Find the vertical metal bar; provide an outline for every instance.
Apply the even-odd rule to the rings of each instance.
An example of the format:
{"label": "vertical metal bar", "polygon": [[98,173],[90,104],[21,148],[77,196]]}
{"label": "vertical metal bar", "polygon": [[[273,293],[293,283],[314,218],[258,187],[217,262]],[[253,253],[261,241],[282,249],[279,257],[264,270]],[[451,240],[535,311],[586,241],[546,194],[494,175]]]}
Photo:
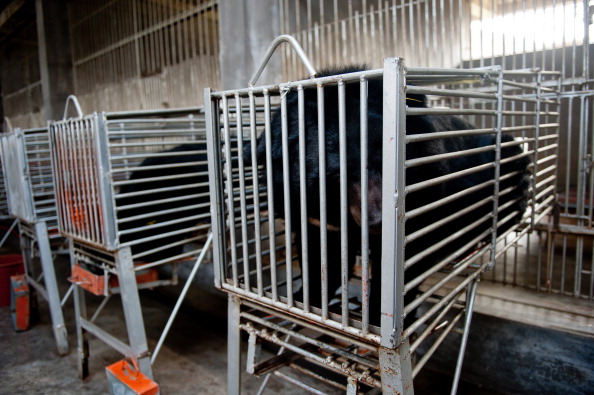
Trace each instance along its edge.
{"label": "vertical metal bar", "polygon": [[213,245],[214,281],[216,287],[220,288],[225,275],[223,268],[225,255],[224,241],[226,236],[223,211],[224,202],[223,191],[223,183],[222,176],[220,172],[220,130],[218,122],[219,109],[216,101],[211,100],[211,88],[205,88],[204,94],[206,129],[206,139],[208,154],[208,164],[209,182],[212,188],[209,188],[210,196],[211,228],[214,236]]}
{"label": "vertical metal bar", "polygon": [[239,395],[241,392],[240,382],[241,378],[241,347],[240,318],[240,299],[229,294],[228,299],[228,331],[227,354],[228,361],[227,364],[227,393],[231,395]]}
{"label": "vertical metal bar", "polygon": [[[86,206],[93,208],[92,212],[93,216],[89,220],[89,226],[94,225],[91,229],[91,236],[93,240],[97,240],[102,234],[100,227],[100,221],[97,216],[97,212],[94,208],[99,207],[99,203],[98,199],[100,194],[95,187],[95,181],[99,179],[99,175],[97,175],[95,166],[96,162],[96,154],[93,148],[92,139],[83,138],[78,140],[80,144],[78,148],[83,152],[82,165],[82,170],[84,173],[84,178],[91,189],[91,191],[84,191],[84,195],[88,196],[91,201]],[[82,120],[76,124],[81,125],[84,130],[89,130],[89,121]],[[101,239],[102,243],[105,240]]]}
{"label": "vertical metal bar", "polygon": [[[281,96],[281,127],[282,143],[283,169],[283,192],[285,219],[285,251],[287,266],[286,265],[287,277],[287,291],[288,305],[293,306],[292,272],[291,267],[292,243],[291,198],[291,193],[290,189],[291,185],[289,157],[288,118],[287,110],[286,93]],[[308,277],[302,272],[302,279],[303,283],[302,290],[304,294],[304,299],[309,293],[305,291]],[[299,116],[299,123],[303,119]],[[301,124],[300,127],[299,133],[301,133]]]}
{"label": "vertical metal bar", "polygon": [[491,234],[491,251],[490,262],[487,267],[492,268],[495,264],[497,242],[497,238],[499,198],[499,183],[500,173],[501,151],[501,138],[503,122],[503,117],[502,113],[503,109],[503,72],[500,70],[497,82],[497,109],[495,135],[496,139],[494,173],[493,209],[492,227]]}
{"label": "vertical metal bar", "polygon": [[61,306],[58,286],[57,283],[47,227],[46,221],[40,221],[35,224],[35,229],[44,279],[45,287],[47,292],[48,300],[52,322],[52,326],[59,355],[65,355],[68,353],[68,344],[67,333]]}
{"label": "vertical metal bar", "polygon": [[[580,102],[579,149],[579,166],[578,170],[577,199],[576,215],[578,216],[577,222],[577,226],[584,226],[585,204],[587,184],[587,175],[589,171],[589,166],[587,156],[587,148],[588,134],[586,122],[588,118],[588,111],[587,100],[584,96],[580,96]],[[576,247],[576,257],[573,296],[579,298],[581,291],[581,274],[583,267],[583,260],[584,236],[577,236]]]}
{"label": "vertical metal bar", "polygon": [[368,195],[368,101],[368,82],[365,76],[362,76],[360,83],[360,147],[361,159],[360,163],[361,175],[361,253],[362,275],[362,331],[364,334],[368,333],[369,327],[369,295],[370,291],[369,272],[369,254]]}
{"label": "vertical metal bar", "polygon": [[590,22],[592,17],[590,13],[590,0],[584,0],[582,1],[584,13],[584,35],[583,39],[582,44],[583,51],[582,51],[584,59],[582,61],[582,74],[586,79],[590,79],[590,52],[588,49],[590,45]]}
{"label": "vertical metal bar", "polygon": [[[345,91],[345,86],[344,82],[341,78],[338,83],[339,143],[340,173],[340,209],[341,217],[340,221],[341,235],[341,295],[342,317],[342,327],[348,326],[348,287],[349,275],[348,271],[349,267],[348,236],[348,215],[347,160],[346,112]],[[331,289],[330,292],[336,291]]]}
{"label": "vertical metal bar", "polygon": [[102,114],[95,118],[94,125],[96,128],[96,151],[97,159],[96,159],[98,175],[100,196],[99,199],[100,204],[97,208],[99,217],[103,222],[103,226],[101,230],[107,240],[107,245],[111,248],[115,247],[117,242],[115,208],[111,203],[113,202],[113,186],[111,182],[111,170],[109,158],[110,154],[108,146],[108,133],[105,116],[106,115]]}
{"label": "vertical metal bar", "polygon": [[[321,280],[321,286],[322,320],[328,319],[328,275],[327,230],[327,204],[326,181],[326,143],[324,87],[318,83],[317,90],[318,118],[318,134],[319,156],[319,176],[320,204],[320,226]],[[308,309],[310,305],[306,304],[304,308]]]}
{"label": "vertical metal bar", "polygon": [[[307,203],[307,186],[306,179],[307,175],[306,162],[307,149],[306,144],[305,113],[305,108],[303,87],[300,84],[297,89],[298,97],[298,106],[299,158],[299,181],[300,185],[301,237],[301,255],[302,277],[304,301],[307,295],[309,304],[309,261],[308,236]],[[287,279],[289,282],[291,279]]]}
{"label": "vertical metal bar", "polygon": [[249,241],[247,225],[246,195],[245,190],[246,189],[244,163],[243,150],[243,123],[241,98],[237,92],[235,95],[236,116],[237,128],[236,132],[237,134],[238,160],[239,180],[240,205],[241,217],[241,231],[243,260],[244,280],[245,281],[244,288],[247,291],[251,291],[250,278],[250,264],[248,244]]}
{"label": "vertical metal bar", "polygon": [[[541,107],[541,97],[542,93],[541,89],[542,79],[542,74],[538,72],[537,76],[536,97],[536,101],[534,112],[534,148],[533,163],[535,164],[534,173],[536,179],[536,174],[538,170],[537,165],[539,157],[540,139],[540,125],[541,117],[540,119]],[[535,218],[537,202],[536,201],[536,189],[533,184],[532,205],[534,206],[532,207],[531,224],[532,230],[535,226]]]}
{"label": "vertical metal bar", "polygon": [[261,221],[259,181],[257,154],[257,133],[255,100],[253,91],[249,91],[249,98],[250,120],[250,140],[252,172],[252,181],[255,225],[254,226],[255,239],[256,257],[257,279],[257,288],[258,296],[263,296],[263,284],[262,261],[261,227]]}
{"label": "vertical metal bar", "polygon": [[223,95],[222,102],[223,132],[225,165],[227,214],[228,216],[229,236],[231,253],[232,275],[233,283],[234,287],[239,287],[237,253],[236,226],[234,210],[234,201],[233,178],[230,131],[228,97]]}
{"label": "vertical metal bar", "polygon": [[[570,198],[571,174],[572,165],[571,161],[573,156],[573,147],[574,149],[572,138],[573,133],[571,132],[566,134],[567,142],[566,154],[565,169],[565,185],[564,192],[565,196],[564,209],[564,214],[570,214],[570,206],[569,208]],[[574,126],[573,119],[573,108],[574,98],[567,98],[567,120],[568,130],[573,130]],[[579,168],[579,162],[578,165]]]}
{"label": "vertical metal bar", "polygon": [[413,384],[412,365],[411,361],[409,339],[405,339],[401,345],[397,349],[393,349],[380,346],[378,351],[382,386],[381,390],[383,395],[410,395],[414,394]]}
{"label": "vertical metal bar", "polygon": [[381,303],[381,346],[394,349],[400,344],[400,336],[403,330],[403,317],[404,263],[405,259],[404,255],[405,171],[405,136],[406,132],[405,93],[405,70],[402,60],[398,58],[385,58],[384,63],[383,100],[383,126],[382,207],[382,218]]}
{"label": "vertical metal bar", "polygon": [[[84,379],[89,376],[88,360],[89,352],[88,333],[82,326],[82,320],[87,320],[87,312],[84,292],[80,287],[76,286],[74,288],[74,309],[76,325],[77,339],[78,364],[79,378]],[[70,257],[70,264],[72,269],[76,263],[73,240],[68,238]]]}
{"label": "vertical metal bar", "polygon": [[271,111],[270,104],[270,98],[268,90],[264,90],[265,127],[266,157],[266,172],[268,204],[269,238],[270,264],[271,269],[272,295],[273,302],[278,300],[278,294],[276,251],[276,235],[274,217],[275,210],[274,205],[274,191],[273,174],[272,151]]}
{"label": "vertical metal bar", "polygon": [[137,360],[140,371],[152,380],[153,376],[149,355],[148,348],[139,295],[135,275],[130,247],[124,247],[117,251],[115,258],[117,273],[120,285],[121,298],[122,302],[130,346],[134,353],[133,357]]}

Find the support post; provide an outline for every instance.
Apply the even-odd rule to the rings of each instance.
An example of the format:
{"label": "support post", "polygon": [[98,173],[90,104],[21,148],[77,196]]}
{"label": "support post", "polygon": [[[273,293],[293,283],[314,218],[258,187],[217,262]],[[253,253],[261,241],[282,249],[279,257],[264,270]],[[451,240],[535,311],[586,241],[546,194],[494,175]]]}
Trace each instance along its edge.
{"label": "support post", "polygon": [[150,379],[153,380],[153,376],[147,342],[138,289],[135,274],[131,251],[130,247],[125,247],[118,250],[115,256],[117,272],[120,285],[121,298],[125,317],[129,343],[133,353],[130,357],[136,359],[138,364],[139,370]]}
{"label": "support post", "polygon": [[394,349],[379,347],[379,359],[383,395],[410,395],[414,394],[411,359],[408,338],[398,348]]}
{"label": "support post", "polygon": [[[82,325],[82,319],[87,320],[87,315],[86,302],[84,292],[85,292],[80,286],[75,286],[73,293],[77,339],[77,357],[78,361],[79,379],[84,380],[89,374],[89,365],[88,367],[89,349],[88,334]],[[68,239],[71,265],[71,269],[75,266],[76,262],[74,254],[74,244],[72,239]]]}
{"label": "support post", "polygon": [[36,8],[37,28],[42,96],[42,100],[46,119],[51,120],[61,119],[64,104],[68,96],[75,93],[71,52],[69,15],[66,0],[54,0],[50,1],[36,0],[35,4]]}
{"label": "support post", "polygon": [[55,272],[48,232],[46,221],[40,221],[35,224],[35,230],[40,257],[44,280],[51,317],[53,330],[59,355],[65,355],[69,352],[68,344],[67,333],[62,310],[61,302]]}
{"label": "support post", "polygon": [[231,395],[240,395],[241,364],[241,340],[239,323],[240,325],[240,301],[238,297],[229,294],[228,303],[228,351],[227,349],[228,362],[227,393]]}

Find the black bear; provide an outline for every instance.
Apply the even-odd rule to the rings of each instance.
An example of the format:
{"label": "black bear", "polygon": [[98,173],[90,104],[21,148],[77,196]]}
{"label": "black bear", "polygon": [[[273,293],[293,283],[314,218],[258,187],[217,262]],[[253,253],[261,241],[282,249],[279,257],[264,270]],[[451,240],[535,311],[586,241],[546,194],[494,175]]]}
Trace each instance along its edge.
{"label": "black bear", "polygon": [[[476,225],[438,250],[421,258],[406,271],[405,282],[411,280],[468,243],[479,234],[492,227],[492,220],[494,185],[490,182],[484,187],[407,221],[405,227],[407,236],[483,199],[487,202],[407,244],[405,250],[406,259],[411,258],[447,237],[477,221]],[[382,177],[383,79],[369,79],[368,84],[367,106],[368,132],[368,190],[369,255],[373,264],[370,303],[370,322],[379,324],[380,301],[379,282],[381,274]],[[327,220],[328,290],[332,296],[341,283],[340,200],[339,121],[338,89],[336,85],[324,87],[324,117],[325,121]],[[303,92],[305,144],[306,150],[307,226],[310,303],[318,308],[321,304],[320,237],[320,223],[318,131],[318,105],[317,90],[305,88]],[[360,83],[356,81],[345,83],[346,151],[346,165],[349,214],[348,221],[348,255],[349,269],[353,266],[361,248]],[[504,144],[501,156],[510,160],[502,162],[499,206],[504,208],[499,213],[499,219],[512,215],[511,219],[498,227],[500,233],[518,223],[526,208],[529,180],[528,166],[530,162],[517,143]],[[300,205],[298,93],[293,90],[286,94],[291,205],[291,215],[300,261],[301,257]],[[494,165],[485,169],[407,194],[405,204],[408,212],[494,178]],[[495,134],[483,134],[452,137],[409,143],[406,149],[406,160],[470,149],[495,145]],[[410,185],[494,161],[494,149],[470,155],[433,162],[409,168],[406,172],[406,184]],[[282,130],[280,109],[271,118],[271,136],[275,215],[284,219]],[[406,117],[406,132],[411,135],[447,131],[475,129],[473,125],[458,117],[442,115],[421,115]],[[263,133],[257,140],[257,159],[259,165],[266,165],[266,140]],[[328,76],[365,70],[365,66],[350,66],[344,68],[325,70],[319,76]],[[422,95],[407,95],[406,104],[411,107],[426,107],[426,97]],[[405,305],[413,300],[419,290],[415,287],[405,295]],[[244,149],[245,164],[252,162],[249,143]],[[262,185],[266,185],[265,171],[261,171],[259,176]],[[514,141],[512,136],[502,135],[502,143]]]}

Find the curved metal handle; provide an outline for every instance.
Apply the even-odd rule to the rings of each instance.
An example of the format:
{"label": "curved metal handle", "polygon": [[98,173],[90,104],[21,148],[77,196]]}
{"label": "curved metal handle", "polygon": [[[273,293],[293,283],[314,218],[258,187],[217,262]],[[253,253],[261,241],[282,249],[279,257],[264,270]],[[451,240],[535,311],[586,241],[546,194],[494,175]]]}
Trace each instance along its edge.
{"label": "curved metal handle", "polygon": [[72,102],[78,114],[78,118],[82,118],[84,115],[79,104],[77,97],[73,95],[69,95],[66,102],[63,118],[63,121],[67,119],[68,109],[68,105]]}
{"label": "curved metal handle", "polygon": [[274,39],[270,45],[267,51],[263,61],[256,73],[252,77],[249,82],[249,86],[253,87],[263,71],[275,50],[281,43],[285,42],[290,44],[296,52],[299,57],[302,61],[310,74],[312,78],[317,76],[318,73],[312,65],[304,51],[298,42],[295,38],[289,35],[282,35]]}
{"label": "curved metal handle", "polygon": [[4,124],[5,124],[7,128],[6,132],[9,133],[13,132],[13,128],[11,123],[8,117],[4,117]]}

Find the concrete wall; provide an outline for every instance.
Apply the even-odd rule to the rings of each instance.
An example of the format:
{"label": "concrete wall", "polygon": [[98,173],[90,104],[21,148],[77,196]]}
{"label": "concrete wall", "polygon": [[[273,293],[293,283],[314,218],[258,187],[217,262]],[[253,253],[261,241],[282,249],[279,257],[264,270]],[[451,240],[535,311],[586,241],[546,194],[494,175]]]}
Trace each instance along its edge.
{"label": "concrete wall", "polygon": [[[220,59],[222,90],[247,87],[249,81],[261,63],[271,41],[280,34],[278,0],[260,0],[256,2],[249,2],[241,0],[220,1],[219,9],[220,43]],[[281,59],[280,54],[275,54],[271,59],[263,74],[258,81],[258,85],[278,82],[282,82]]]}

